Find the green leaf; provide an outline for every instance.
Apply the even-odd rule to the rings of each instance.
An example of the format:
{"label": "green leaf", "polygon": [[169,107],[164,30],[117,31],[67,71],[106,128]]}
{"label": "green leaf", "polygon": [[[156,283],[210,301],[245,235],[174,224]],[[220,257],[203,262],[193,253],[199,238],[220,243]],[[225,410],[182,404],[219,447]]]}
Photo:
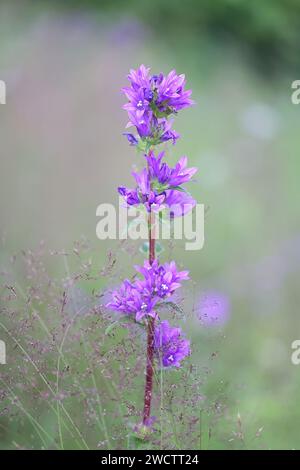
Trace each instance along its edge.
{"label": "green leaf", "polygon": [[156,247],[155,245],[156,252],[157,254],[161,254],[164,250],[164,249],[161,243],[157,241],[156,242]]}
{"label": "green leaf", "polygon": [[[149,253],[149,241],[148,243],[147,241],[143,243],[140,248],[140,252],[145,255],[148,255]],[[156,253],[157,255],[161,254],[164,250],[164,249],[160,242],[156,241],[155,247]]]}
{"label": "green leaf", "polygon": [[149,242],[144,242],[140,247],[140,252],[143,254],[148,254],[149,252]]}
{"label": "green leaf", "polygon": [[171,190],[175,190],[183,192],[187,192],[185,189],[180,186],[171,186],[170,188]]}
{"label": "green leaf", "polygon": [[147,145],[147,141],[143,139],[140,139],[136,148],[139,150],[137,151],[146,152]]}

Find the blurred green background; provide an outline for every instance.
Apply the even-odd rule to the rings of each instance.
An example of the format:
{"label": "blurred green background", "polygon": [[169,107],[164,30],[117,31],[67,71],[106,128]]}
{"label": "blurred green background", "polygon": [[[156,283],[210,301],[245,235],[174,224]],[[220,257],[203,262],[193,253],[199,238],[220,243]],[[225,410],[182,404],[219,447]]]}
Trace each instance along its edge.
{"label": "blurred green background", "polygon": [[[107,250],[117,248],[117,242],[96,240],[96,207],[102,202],[117,203],[116,187],[121,184],[132,185],[130,169],[140,158],[122,136],[127,114],[121,109],[124,100],[119,90],[125,84],[127,71],[143,62],[154,70],[167,72],[173,68],[186,75],[196,106],[181,113],[174,126],[182,136],[175,147],[169,148],[168,155],[172,162],[185,153],[191,165],[199,167],[197,182],[189,187],[194,197],[206,206],[205,247],[199,252],[184,251],[184,243],[177,243],[172,255],[189,271],[194,282],[193,297],[187,303],[187,309],[196,304],[207,290],[218,291],[230,301],[230,318],[223,328],[204,328],[190,313],[187,326],[196,349],[192,359],[194,364],[202,364],[214,354],[211,374],[206,383],[206,395],[215,395],[226,386],[228,414],[233,421],[240,414],[250,447],[300,449],[300,411],[298,399],[300,391],[300,368],[291,363],[291,342],[300,337],[299,305],[300,241],[299,206],[299,131],[300,107],[291,103],[291,83],[300,77],[300,2],[295,0],[281,1],[195,0],[103,1],[79,2],[0,2],[0,78],[7,84],[7,105],[0,105],[0,162],[1,266],[5,266],[11,256],[23,249],[35,248],[42,239],[49,249],[66,249],[83,234],[96,248],[98,266],[105,264]],[[124,250],[120,254],[125,272],[131,270],[132,258]],[[1,445],[9,446],[13,435],[13,427]],[[96,288],[106,287],[106,280],[100,277]],[[62,266],[52,266],[54,276]],[[215,448],[225,447],[217,442]]]}

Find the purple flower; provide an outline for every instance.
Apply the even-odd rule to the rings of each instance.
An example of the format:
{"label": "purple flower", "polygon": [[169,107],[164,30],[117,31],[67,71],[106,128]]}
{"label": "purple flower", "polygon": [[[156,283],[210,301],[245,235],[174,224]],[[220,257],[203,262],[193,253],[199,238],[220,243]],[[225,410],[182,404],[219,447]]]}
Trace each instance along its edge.
{"label": "purple flower", "polygon": [[154,430],[154,426],[157,420],[158,419],[154,416],[149,416],[151,417],[147,418],[145,422],[140,423],[134,427],[134,432],[136,433],[137,437],[143,440],[149,436]]}
{"label": "purple flower", "polygon": [[119,187],[118,190],[119,194],[123,197],[128,206],[138,206],[142,203],[147,211],[151,211],[157,213],[167,208],[169,208],[170,218],[178,217],[182,217],[192,210],[196,203],[195,199],[189,194],[182,191],[174,190],[169,190],[158,193],[155,191],[150,190],[147,192],[142,192],[139,187],[132,189],[124,187]]}
{"label": "purple flower", "polygon": [[126,126],[126,128],[134,126],[136,128],[139,135],[142,138],[150,137],[151,135],[151,131],[152,127],[151,122],[152,113],[136,112],[129,111],[128,114],[130,119]]}
{"label": "purple flower", "polygon": [[158,121],[157,127],[159,136],[159,143],[170,141],[171,139],[174,146],[177,140],[180,136],[177,132],[171,129],[173,122],[174,121],[168,121],[167,119],[163,118]]}
{"label": "purple flower", "polygon": [[134,110],[144,111],[151,108],[156,117],[165,112],[168,114],[175,113],[184,108],[191,106],[194,102],[190,98],[192,91],[184,89],[186,84],[185,75],[177,75],[174,69],[166,77],[162,74],[150,76],[150,69],[142,65],[136,70],[131,70],[127,77],[130,83],[130,87],[124,87],[122,90],[129,101],[123,108],[129,111]]}
{"label": "purple flower", "polygon": [[165,208],[164,201],[166,197],[165,194],[158,195],[154,192],[150,191],[144,194],[140,192],[138,188],[136,189],[132,189],[124,187],[118,187],[118,192],[124,199],[128,206],[138,206],[141,204],[143,204],[147,211],[158,212]]}
{"label": "purple flower", "polygon": [[106,307],[118,312],[130,315],[132,314],[135,316],[135,320],[139,322],[146,316],[156,317],[156,312],[153,310],[157,300],[156,298],[150,296],[138,289],[136,285],[128,280],[125,280],[120,287],[114,290],[112,294],[112,301],[107,304]]}
{"label": "purple flower", "polygon": [[201,322],[206,326],[214,326],[223,325],[228,320],[229,314],[229,302],[228,298],[224,295],[217,292],[207,292],[200,300],[198,312],[198,316]]}
{"label": "purple flower", "polygon": [[196,200],[189,194],[181,191],[173,190],[169,190],[171,191],[166,191],[166,197],[164,203],[169,207],[170,213],[171,218],[183,216],[192,210],[196,204]]}
{"label": "purple flower", "polygon": [[169,297],[181,286],[181,281],[189,279],[188,271],[178,271],[174,261],[160,265],[156,259],[152,265],[147,261],[145,261],[143,266],[135,266],[136,270],[144,276],[143,281],[137,281],[137,284],[140,289],[146,291],[150,295],[158,296],[161,299]]}
{"label": "purple flower", "polygon": [[125,279],[119,288],[113,291],[112,296],[112,301],[107,304],[107,308],[124,313],[129,314],[136,312],[134,300],[134,294],[135,288],[133,284],[129,280]]}
{"label": "purple flower", "polygon": [[139,116],[142,117],[144,113],[150,110],[150,106],[149,106],[151,99],[149,102],[147,98],[148,97],[149,98],[151,90],[145,91],[145,89],[141,88],[136,91],[129,89],[128,90],[124,92],[130,101],[124,105],[123,104],[123,109],[127,110],[129,112],[135,113],[135,112],[139,113]]}
{"label": "purple flower", "polygon": [[[172,121],[169,121],[165,118],[161,118],[157,119],[154,115],[151,110],[144,109],[141,111],[129,109],[128,114],[130,119],[126,126],[126,128],[134,126],[136,129],[140,138],[148,140],[150,145],[155,145],[171,140],[175,144],[177,139],[179,138],[179,134],[175,131],[171,129],[172,125]],[[136,140],[136,137],[129,133],[124,133],[128,139],[128,134]]]}
{"label": "purple flower", "polygon": [[[129,120],[126,127],[135,126],[139,136],[143,140],[147,140],[150,145],[156,145],[171,140],[175,143],[179,136],[177,132],[171,129],[172,122],[167,119],[172,114],[176,114],[179,110],[194,104],[190,98],[191,90],[185,90],[185,75],[179,75],[179,77],[173,69],[166,77],[162,74],[150,76],[150,69],[142,65],[136,70],[131,70],[127,78],[131,85],[121,89],[129,101],[122,107],[128,112]],[[125,134],[131,144],[136,145],[136,138],[131,134]]]}
{"label": "purple flower", "polygon": [[197,168],[193,167],[191,168],[187,168],[187,157],[185,156],[181,157],[177,163],[174,168],[169,167],[167,163],[162,163],[162,159],[164,156],[165,152],[161,152],[156,158],[152,150],[146,157],[148,163],[148,167],[150,178],[164,186],[164,189],[170,189],[170,187],[175,187],[187,182],[191,180],[192,176],[197,172]]}
{"label": "purple flower", "polygon": [[127,139],[130,144],[130,145],[134,145],[134,146],[138,144],[138,141],[134,135],[130,133],[127,132],[123,133],[124,137],[125,135]]}
{"label": "purple flower", "polygon": [[191,196],[180,188],[180,185],[190,180],[197,170],[196,168],[187,168],[187,157],[181,157],[174,168],[169,167],[167,163],[161,163],[165,152],[161,152],[156,158],[154,153],[150,152],[146,157],[149,168],[144,168],[140,173],[132,172],[138,186],[134,189],[119,187],[118,190],[119,194],[123,196],[126,202],[129,206],[142,204],[146,207],[147,211],[159,212],[167,208],[169,208],[171,218],[183,216],[195,207],[196,202]]}
{"label": "purple flower", "polygon": [[129,206],[143,204],[148,212],[151,210],[155,212],[159,211],[165,207],[163,204],[166,196],[164,193],[159,194],[151,189],[150,177],[148,172],[145,167],[140,173],[132,172],[133,175],[136,181],[137,185],[137,189],[131,189],[124,187],[119,187],[118,190],[119,194],[124,197],[125,201]]}
{"label": "purple flower", "polygon": [[150,180],[150,176],[146,168],[144,168],[140,173],[132,172],[132,174],[134,177],[136,181],[138,188],[141,193],[141,194],[146,195],[150,193],[151,189]]}
{"label": "purple flower", "polygon": [[171,366],[179,367],[181,366],[180,361],[181,361],[190,354],[190,342],[184,337],[180,328],[174,328],[170,326],[168,321],[163,321],[155,328],[154,345],[156,353],[164,367],[173,367]]}
{"label": "purple flower", "polygon": [[159,311],[168,305],[168,301],[181,285],[183,280],[189,279],[188,271],[179,271],[174,261],[160,265],[159,261],[155,257],[155,236],[152,229],[152,212],[158,212],[161,217],[163,209],[169,210],[170,218],[184,215],[194,207],[197,202],[182,188],[183,184],[189,182],[196,172],[196,168],[187,168],[187,157],[182,156],[173,168],[163,161],[164,151],[156,157],[151,149],[155,145],[170,141],[175,144],[180,135],[172,127],[171,115],[177,114],[179,110],[192,105],[191,90],[185,90],[185,75],[177,75],[174,69],[167,75],[150,75],[150,69],[142,65],[135,70],[130,70],[128,77],[130,84],[122,89],[128,101],[123,107],[127,112],[129,119],[126,128],[135,127],[135,133],[128,132],[124,133],[129,143],[146,154],[147,166],[140,171],[132,173],[136,183],[136,188],[118,187],[118,191],[128,206],[141,206],[149,212],[148,221],[149,233],[148,237],[149,251],[149,261],[145,261],[143,266],[135,266],[137,273],[132,281],[127,279],[117,288],[113,290],[110,301],[106,306],[114,311],[127,315],[137,321],[147,325],[146,380],[145,386],[143,420],[135,429],[140,439],[145,439],[152,430],[151,403],[153,388],[153,376],[156,358],[163,367],[181,367],[181,361],[190,354],[190,343],[183,334],[180,328],[173,327],[165,320],[160,323]]}
{"label": "purple flower", "polygon": [[135,189],[129,189],[125,187],[118,187],[118,191],[120,195],[124,198],[126,202],[129,206],[133,205],[137,205],[140,204],[140,201],[137,190]]}
{"label": "purple flower", "polygon": [[159,78],[155,83],[154,89],[156,90],[157,94],[157,99],[156,104],[160,111],[165,110],[169,108],[172,112],[176,112],[182,109],[190,106],[195,103],[190,98],[192,91],[190,90],[185,90],[185,86],[186,82],[184,74],[178,76],[175,70],[172,70],[166,77],[161,74]]}
{"label": "purple flower", "polygon": [[112,300],[106,306],[112,310],[129,315],[134,315],[136,321],[140,321],[146,316],[156,317],[155,307],[157,303],[171,296],[181,285],[181,281],[188,279],[188,271],[178,271],[174,261],[160,265],[156,259],[152,265],[146,260],[143,266],[136,266],[135,268],[143,277],[143,279],[137,279],[133,282],[126,280],[116,289],[112,293]]}
{"label": "purple flower", "polygon": [[[127,77],[131,84],[131,88],[136,91],[137,91],[141,88],[150,88],[151,80],[150,75],[149,77],[150,68],[145,67],[143,64],[136,70],[132,69],[131,68],[130,72]],[[125,89],[122,90],[126,90],[126,87]]]}

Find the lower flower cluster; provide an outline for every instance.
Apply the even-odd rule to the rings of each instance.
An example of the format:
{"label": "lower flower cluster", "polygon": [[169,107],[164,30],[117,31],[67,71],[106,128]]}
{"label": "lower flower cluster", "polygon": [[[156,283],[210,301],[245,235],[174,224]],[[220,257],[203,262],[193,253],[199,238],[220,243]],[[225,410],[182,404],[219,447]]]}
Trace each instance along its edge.
{"label": "lower flower cluster", "polygon": [[180,367],[181,365],[180,361],[181,361],[190,354],[190,341],[185,338],[182,331],[179,327],[171,327],[166,319],[160,323],[155,329],[154,345],[156,353],[162,366],[167,367],[173,366]]}
{"label": "lower flower cluster", "polygon": [[134,317],[135,321],[140,322],[150,317],[154,318],[157,323],[154,334],[154,347],[157,356],[164,367],[176,366],[180,367],[180,361],[190,354],[190,345],[189,341],[185,339],[180,328],[172,328],[167,321],[160,321],[157,311],[168,298],[168,301],[173,294],[181,285],[181,281],[189,279],[188,275],[188,271],[178,271],[174,261],[160,265],[157,259],[151,264],[146,260],[143,266],[135,266],[136,271],[143,276],[132,281],[127,279],[116,289],[112,292],[112,300],[106,306],[115,311]]}

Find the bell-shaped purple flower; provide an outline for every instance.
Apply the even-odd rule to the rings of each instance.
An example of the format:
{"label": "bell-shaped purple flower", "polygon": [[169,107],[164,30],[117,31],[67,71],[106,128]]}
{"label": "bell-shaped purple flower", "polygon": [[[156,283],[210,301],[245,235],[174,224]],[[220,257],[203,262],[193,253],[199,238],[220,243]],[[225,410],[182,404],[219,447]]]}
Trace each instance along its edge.
{"label": "bell-shaped purple flower", "polygon": [[159,143],[167,142],[167,141],[171,140],[174,146],[180,135],[175,131],[172,128],[173,121],[170,121],[165,118],[159,120],[159,122],[157,126],[159,137]]}
{"label": "bell-shaped purple flower", "polygon": [[139,289],[147,291],[149,295],[156,296],[162,299],[169,297],[175,292],[175,290],[181,287],[181,281],[189,279],[188,271],[178,271],[174,261],[160,265],[156,259],[152,265],[147,261],[145,261],[143,266],[135,266],[136,270],[143,275],[144,279],[141,281],[136,281]]}
{"label": "bell-shaped purple flower", "polygon": [[169,208],[171,218],[184,216],[186,214],[191,211],[196,204],[196,200],[189,194],[181,191],[174,190],[166,191],[165,203]]}
{"label": "bell-shaped purple flower", "polygon": [[128,115],[130,120],[129,121],[126,126],[126,128],[134,126],[135,127],[136,127],[138,133],[141,138],[145,138],[151,136],[151,119],[152,115],[151,112],[138,111],[134,112],[129,110]]}
{"label": "bell-shaped purple flower", "polygon": [[145,167],[140,173],[132,172],[133,175],[136,181],[137,185],[136,189],[132,189],[124,187],[119,187],[118,190],[119,194],[123,197],[126,203],[130,206],[136,206],[142,203],[149,213],[150,211],[157,212],[165,208],[164,201],[166,197],[166,193],[159,193],[151,189],[151,184],[149,174]]}
{"label": "bell-shaped purple flower", "polygon": [[160,265],[156,259],[152,265],[146,260],[143,266],[135,266],[135,269],[144,277],[141,279],[136,279],[132,282],[127,279],[116,289],[112,293],[112,300],[106,306],[111,309],[125,314],[134,315],[136,321],[140,321],[146,316],[157,317],[155,309],[156,304],[169,297],[181,286],[181,281],[188,279],[188,271],[178,271],[174,261]]}
{"label": "bell-shaped purple flower", "polygon": [[182,216],[192,210],[196,203],[192,196],[183,190],[180,185],[189,182],[198,169],[194,168],[187,168],[187,157],[183,156],[172,169],[167,163],[161,163],[165,152],[161,152],[156,158],[154,153],[150,152],[146,157],[147,161],[147,168],[144,168],[140,173],[132,172],[138,186],[134,189],[122,187],[118,187],[118,193],[122,195],[129,206],[143,204],[147,211],[159,212],[164,209],[168,208],[171,218]]}
{"label": "bell-shaped purple flower", "polygon": [[145,112],[150,111],[150,109],[149,105],[151,100],[150,101],[145,97],[149,97],[149,91],[145,93],[145,89],[141,88],[136,91],[128,89],[125,93],[127,97],[130,101],[124,105],[123,104],[123,109],[127,110],[127,112],[133,112],[131,113],[140,112],[139,117],[143,116]]}
{"label": "bell-shaped purple flower", "polygon": [[190,98],[192,91],[190,90],[185,90],[185,86],[186,82],[184,74],[180,75],[177,75],[175,70],[173,70],[166,76],[161,76],[159,81],[156,83],[157,99],[157,105],[160,110],[166,109],[168,106],[174,112],[180,111],[179,110],[190,106],[195,103]]}
{"label": "bell-shaped purple flower", "polygon": [[112,310],[122,313],[130,315],[134,315],[136,321],[140,322],[145,316],[156,317],[156,313],[154,310],[155,305],[159,299],[152,297],[148,294],[140,289],[138,289],[136,284],[129,281],[130,280],[125,280],[119,287],[112,292],[112,301],[107,304],[106,307]]}
{"label": "bell-shaped purple flower", "polygon": [[[170,114],[176,114],[179,110],[194,104],[190,98],[191,90],[185,90],[185,75],[179,75],[173,70],[166,77],[162,74],[150,76],[150,69],[142,65],[136,70],[131,70],[128,76],[130,86],[121,89],[129,101],[123,107],[128,113],[129,121],[126,127],[135,126],[139,136],[143,140],[147,140],[150,145],[156,145],[171,140],[174,145],[179,136],[179,134],[171,128],[173,123],[168,119]],[[126,134],[130,144],[136,145],[132,134]]]}
{"label": "bell-shaped purple flower", "polygon": [[162,366],[167,367],[181,367],[181,361],[187,357],[190,353],[190,343],[184,336],[180,328],[176,327],[175,328],[170,326],[168,321],[163,321],[155,328],[154,343],[155,350],[158,357],[161,362]]}
{"label": "bell-shaped purple flower", "polygon": [[[145,67],[143,64],[139,66],[137,70],[131,69],[130,72],[127,77],[130,82],[132,90],[138,91],[141,88],[146,88],[144,89],[150,88],[151,82],[151,78],[149,74],[150,72],[150,68]],[[128,88],[123,88],[124,93],[127,89]]]}
{"label": "bell-shaped purple flower", "polygon": [[182,156],[173,169],[166,163],[162,163],[162,160],[166,152],[159,153],[157,158],[152,150],[146,157],[148,164],[148,168],[151,180],[158,181],[162,185],[166,186],[166,189],[173,187],[179,186],[184,183],[190,181],[193,176],[197,171],[197,168],[193,167],[191,168],[187,168],[187,156]]}
{"label": "bell-shaped purple flower", "polygon": [[122,134],[125,136],[126,136],[127,139],[130,144],[131,145],[135,146],[138,145],[138,141],[136,137],[131,133],[126,132]]}
{"label": "bell-shaped purple flower", "polygon": [[118,193],[123,197],[125,201],[129,206],[133,205],[137,205],[140,204],[140,201],[138,193],[136,189],[131,189],[124,187],[118,187]]}
{"label": "bell-shaped purple flower", "polygon": [[112,292],[112,300],[105,306],[112,310],[127,314],[132,314],[136,313],[135,303],[134,298],[135,287],[133,283],[132,284],[127,278],[119,287]]}

